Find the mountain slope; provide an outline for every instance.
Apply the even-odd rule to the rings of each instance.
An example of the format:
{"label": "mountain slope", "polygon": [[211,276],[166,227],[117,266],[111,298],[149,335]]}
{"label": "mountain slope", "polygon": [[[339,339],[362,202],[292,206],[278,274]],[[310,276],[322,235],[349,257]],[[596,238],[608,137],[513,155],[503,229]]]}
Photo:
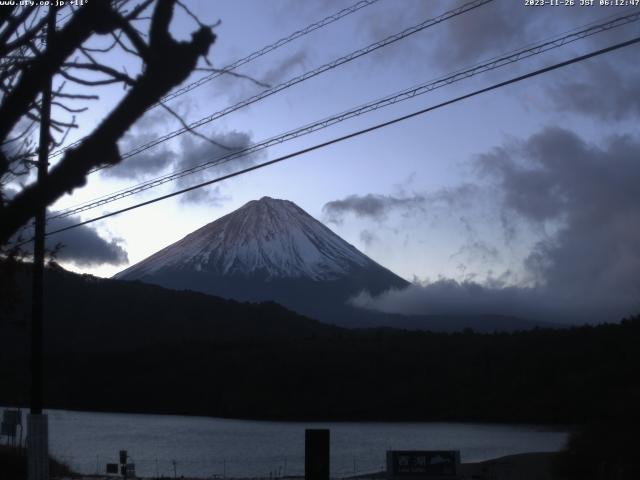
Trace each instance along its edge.
{"label": "mountain slope", "polygon": [[349,305],[348,300],[364,290],[375,295],[392,288],[401,289],[410,284],[366,256],[292,202],[265,197],[248,203],[239,209],[197,230],[171,245],[117,274],[114,278],[122,280],[137,280],[177,290],[191,290],[242,301],[275,301],[296,312],[324,322],[351,328],[387,326],[412,330],[459,331],[468,328],[483,332],[523,330],[537,327],[558,327],[554,324],[480,312],[476,315],[409,316],[368,311]]}
{"label": "mountain slope", "polygon": [[124,280],[137,280],[177,289],[188,289],[244,301],[258,301],[273,300],[297,311],[333,323],[347,325],[353,324],[353,317],[365,314],[346,305],[347,299],[363,290],[376,294],[391,288],[402,288],[408,285],[406,281],[378,264],[339,237],[292,202],[265,197],[257,201],[251,201],[239,209],[207,225],[142,261],[117,274],[114,278]]}
{"label": "mountain slope", "polygon": [[265,197],[258,201],[251,201],[239,209],[199,229],[177,242],[115,276],[119,279],[139,278],[152,275],[167,267],[190,269],[225,275],[259,275],[268,280],[276,278],[307,278],[318,281],[331,280],[344,276],[355,268],[378,265],[351,245],[343,240],[292,202]]}
{"label": "mountain slope", "polygon": [[[95,352],[116,352],[160,345],[178,346],[190,342],[250,342],[256,340],[276,340],[331,336],[344,330],[299,315],[273,302],[247,304],[194,292],[172,290],[139,282],[128,282],[72,273],[58,268],[46,268],[44,281],[45,329],[46,349],[52,351]],[[29,351],[27,329],[31,308],[31,265],[25,264],[20,267],[20,272],[16,280],[19,295],[15,300],[15,307],[6,315],[0,315],[0,335],[6,352]]]}

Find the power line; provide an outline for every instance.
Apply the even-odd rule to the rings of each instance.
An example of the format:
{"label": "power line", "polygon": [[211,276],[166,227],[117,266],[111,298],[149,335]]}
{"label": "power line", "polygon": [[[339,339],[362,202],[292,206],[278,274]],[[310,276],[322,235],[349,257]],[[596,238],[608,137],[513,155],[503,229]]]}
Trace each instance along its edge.
{"label": "power line", "polygon": [[640,11],[560,37],[516,51],[506,56],[498,57],[472,67],[402,91],[365,104],[358,107],[323,119],[252,145],[244,149],[221,156],[187,169],[147,181],[69,208],[49,217],[49,220],[66,217],[110,203],[178,179],[259,151],[314,132],[357,116],[404,101],[484,72],[490,71],[571,43],[590,36],[640,20]]}
{"label": "power line", "polygon": [[[156,103],[148,108],[147,111],[152,109],[158,106],[162,103],[172,100],[214,79],[223,74],[234,70],[303,36],[330,24],[340,19],[358,11],[379,1],[380,0],[361,0],[354,4],[322,19],[294,32],[288,36],[284,37],[273,43],[263,47],[242,58],[237,60],[215,72],[209,74],[179,89],[164,96]],[[49,158],[53,158],[60,155],[67,150],[79,145],[87,137],[84,137],[72,143],[51,153]]]}
{"label": "power line", "polygon": [[216,183],[296,157],[385,127],[407,120],[481,94],[485,93],[546,73],[607,53],[635,44],[640,43],[640,36],[636,38],[580,56],[509,79],[438,104],[349,134],[285,155],[269,161],[265,162],[195,185],[143,202],[69,226],[48,232],[47,236],[59,233],[104,219],[198,189]]}
{"label": "power line", "polygon": [[262,56],[294,40],[320,28],[330,24],[338,20],[378,1],[379,0],[364,0],[357,3],[323,19],[293,33],[287,37],[285,37],[246,56],[221,69],[221,71],[214,72],[207,76],[197,80],[188,85],[168,94],[155,104],[156,107],[162,102],[169,101],[190,91],[214,79],[228,71],[233,70]]}
{"label": "power line", "polygon": [[492,70],[573,42],[591,35],[627,24],[640,19],[640,13],[620,17],[608,22],[601,24],[518,51],[504,57],[496,57],[489,61],[438,79],[429,83],[419,85],[395,94],[307,125],[253,145],[245,149],[222,156],[182,171],[159,177],[125,189],[80,204],[50,217],[52,219],[64,217],[94,208],[116,200],[130,196],[171,181],[264,149],[313,132],[356,116],[418,96],[444,86],[470,77],[477,74]]}
{"label": "power line", "polygon": [[[126,159],[143,152],[159,144],[163,143],[187,132],[193,130],[238,110],[257,102],[286,89],[317,76],[398,41],[433,26],[489,3],[495,0],[474,0],[452,10],[446,12],[436,17],[428,19],[391,36],[348,54],[321,66],[290,79],[273,87],[268,88],[253,96],[234,104],[191,123],[185,127],[175,130],[144,144],[134,148],[121,155],[122,160]],[[104,166],[91,170],[91,174],[111,166]]]}

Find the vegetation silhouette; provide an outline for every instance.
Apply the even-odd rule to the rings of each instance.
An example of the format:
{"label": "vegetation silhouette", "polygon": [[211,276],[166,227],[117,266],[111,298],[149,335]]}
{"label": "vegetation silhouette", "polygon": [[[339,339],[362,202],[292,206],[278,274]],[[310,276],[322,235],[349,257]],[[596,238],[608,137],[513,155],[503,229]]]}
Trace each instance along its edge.
{"label": "vegetation silhouette", "polygon": [[[5,5],[0,11],[0,144],[0,247],[5,246],[36,213],[65,194],[85,184],[87,175],[95,169],[113,165],[122,161],[117,142],[141,116],[197,69],[201,58],[205,60],[215,39],[212,27],[203,24],[193,16],[198,25],[188,41],[178,41],[169,33],[175,6],[185,10],[187,6],[176,0],[146,0],[142,2],[97,0],[89,2],[64,17],[57,18],[57,27],[51,36],[50,44],[45,43],[48,15],[36,1],[33,5]],[[43,117],[39,97],[53,79],[53,115],[50,122],[45,122],[50,147],[63,147],[70,131],[79,127],[78,117],[87,110],[86,103],[97,98],[102,86],[115,84],[124,85],[126,93],[88,135],[64,150],[50,171],[46,182],[32,182],[26,185],[33,157],[38,152],[32,138]],[[130,75],[124,67],[114,66],[116,54],[135,59],[137,65],[135,74]],[[98,37],[107,38],[102,44],[95,44]],[[9,195],[8,188],[19,189],[17,193]],[[161,103],[170,113],[177,115],[169,107]]]}
{"label": "vegetation silhouette", "polygon": [[[135,282],[124,282],[74,274],[56,268],[47,270],[47,299],[50,321],[45,332],[47,355],[45,396],[48,407],[87,410],[184,414],[247,418],[361,420],[449,420],[578,424],[619,420],[640,405],[640,316],[612,324],[556,329],[539,329],[510,333],[479,334],[468,330],[451,334],[402,330],[389,328],[350,330],[324,324],[295,314],[274,303],[251,304],[235,302],[188,291],[180,292]],[[29,312],[28,302],[22,301],[0,328],[6,345],[0,352],[0,372],[4,387],[0,391],[0,402],[18,404],[26,402],[27,337],[24,318]],[[29,285],[28,272],[22,272],[24,284]]]}

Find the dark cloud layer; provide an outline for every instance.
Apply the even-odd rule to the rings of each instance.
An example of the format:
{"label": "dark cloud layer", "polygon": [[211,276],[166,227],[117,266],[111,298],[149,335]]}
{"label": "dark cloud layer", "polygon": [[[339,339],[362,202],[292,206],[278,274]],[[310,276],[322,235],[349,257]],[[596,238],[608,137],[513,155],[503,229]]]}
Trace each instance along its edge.
{"label": "dark cloud layer", "polygon": [[564,291],[556,292],[545,286],[528,287],[505,285],[502,280],[494,280],[480,284],[472,280],[458,281],[451,279],[441,279],[428,284],[414,284],[403,290],[390,290],[376,297],[364,292],[351,299],[352,304],[361,308],[392,313],[399,313],[409,315],[475,315],[490,314],[512,316],[520,318],[547,321],[562,324],[577,324],[607,322],[614,322],[640,311],[640,301],[632,298],[607,294],[594,297],[585,296],[577,297],[568,297]]}
{"label": "dark cloud layer", "polygon": [[[161,145],[153,147],[121,162],[113,167],[101,171],[102,176],[123,179],[139,179],[145,176],[159,174],[173,162],[175,158],[174,152],[162,143]],[[157,139],[160,135],[169,129],[171,115],[158,107],[145,115],[125,134],[119,142],[119,149],[123,154]]]}
{"label": "dark cloud layer", "polygon": [[[501,2],[497,1],[477,8],[448,21],[439,38],[438,48],[433,50],[433,55],[438,63],[449,66],[458,65],[463,65],[506,50],[505,46],[510,46],[526,44],[529,37],[529,30],[531,26],[539,17],[539,13],[531,9],[523,8],[520,2]],[[449,10],[469,2],[465,1],[447,2],[447,9]]]}
{"label": "dark cloud layer", "polygon": [[285,82],[307,70],[306,66],[308,54],[305,49],[300,49],[293,53],[272,59],[268,67],[264,67],[253,73],[245,73],[249,78],[240,78],[231,74],[225,74],[220,77],[214,86],[216,95],[224,94],[231,104],[239,103],[250,98],[264,90],[278,85]]}
{"label": "dark cloud layer", "polygon": [[[415,284],[403,290],[391,290],[375,298],[364,292],[352,299],[352,303],[358,307],[393,313],[400,313],[412,315],[457,315],[480,314],[500,314],[534,319],[549,318],[549,312],[558,313],[549,304],[549,300],[539,289],[498,286],[489,287],[470,281],[459,282],[449,279],[442,279],[426,285]],[[542,296],[544,301],[540,301]]]}
{"label": "dark cloud layer", "polygon": [[[109,240],[105,239],[94,229],[87,225],[83,225],[45,238],[45,247],[50,251],[55,253],[55,258],[60,261],[69,262],[82,267],[91,267],[105,264],[120,265],[128,263],[128,255],[126,251],[121,245],[121,241],[115,239]],[[48,223],[48,230],[56,230],[77,224],[82,220],[78,217],[72,216],[54,220]],[[33,227],[29,226],[19,231],[11,243],[31,238],[34,236]],[[12,199],[19,191],[7,185],[2,192],[5,198]],[[22,248],[28,253],[32,252],[33,244],[29,243]]]}
{"label": "dark cloud layer", "polygon": [[538,283],[554,291],[563,291],[572,296],[604,296],[640,300],[640,190],[640,141],[628,136],[611,137],[603,147],[590,144],[571,132],[557,128],[549,128],[533,136],[525,143],[509,152],[493,152],[481,157],[480,162],[486,173],[497,179],[503,194],[503,206],[525,219],[541,225],[545,222],[558,222],[560,226],[556,234],[540,241],[526,261],[527,269]]}
{"label": "dark cloud layer", "polygon": [[285,57],[267,71],[260,79],[264,83],[274,86],[294,76],[303,72],[307,58],[307,54],[306,50],[299,50]]}
{"label": "dark cloud layer", "polygon": [[[108,240],[104,238],[94,229],[85,225],[52,236],[47,238],[46,247],[57,252],[55,256],[58,261],[70,262],[80,267],[92,267],[107,264],[116,266],[129,263],[128,254],[118,240]],[[56,228],[72,225],[80,221],[78,218],[69,217],[55,223]]]}
{"label": "dark cloud layer", "polygon": [[[390,291],[376,298],[362,294],[353,301],[359,306],[387,311],[430,314],[455,313],[490,313],[569,322],[615,321],[640,311],[640,172],[640,140],[629,136],[614,136],[599,145],[589,143],[572,132],[558,128],[547,128],[521,143],[498,147],[478,157],[477,165],[481,173],[492,182],[496,201],[501,209],[504,227],[508,230],[516,228],[509,219],[516,219],[542,234],[523,264],[528,281],[514,285],[510,278],[490,279],[482,284],[471,281],[458,282],[445,279],[429,284],[413,286],[403,291]],[[480,245],[480,250],[490,257],[498,252]]]}
{"label": "dark cloud layer", "polygon": [[[201,134],[209,140],[187,133],[183,136],[179,144],[171,149],[167,147],[155,147],[124,161],[115,167],[103,170],[103,175],[122,179],[136,179],[153,174],[158,174],[169,167],[174,171],[182,171],[245,149],[251,145],[251,134],[244,132],[233,131],[226,133]],[[158,134],[154,131],[158,125],[166,123],[166,118],[157,113],[145,116],[123,139],[120,144],[122,153],[157,138]],[[261,157],[259,153],[233,159],[218,166],[179,178],[176,183],[180,187],[186,187],[251,164]],[[218,206],[230,199],[218,185],[190,191],[180,197],[181,201],[191,203],[205,203]]]}
{"label": "dark cloud layer", "polygon": [[[444,66],[465,65],[525,46],[533,42],[548,40],[551,36],[565,34],[570,30],[595,22],[612,18],[613,12],[610,7],[597,5],[587,8],[570,8],[571,12],[566,11],[561,14],[555,8],[533,8],[525,6],[522,1],[494,1],[452,19],[443,26],[442,33],[438,35],[439,40],[432,51],[435,60]],[[433,16],[434,10],[432,2],[415,2],[422,12],[422,16]],[[468,0],[446,2],[446,9],[450,10],[468,2]],[[585,41],[589,45],[602,44],[602,37],[597,35]],[[608,37],[621,38],[625,35],[616,31]],[[620,16],[627,12],[620,11]]]}
{"label": "dark cloud layer", "polygon": [[[186,136],[181,143],[181,152],[176,163],[176,170],[182,170],[194,167],[213,160],[220,159],[231,154],[244,150],[251,145],[251,135],[245,132],[231,131],[232,132],[209,135],[211,142]],[[226,161],[218,166],[207,169],[182,178],[178,180],[178,185],[182,187],[190,186],[251,165],[260,158],[260,154],[251,154],[246,156],[240,157]],[[219,205],[230,198],[222,192],[220,185],[213,185],[188,192],[181,196],[181,201],[189,203],[206,203],[212,205]]]}
{"label": "dark cloud layer", "polygon": [[[101,174],[107,177],[122,179],[141,179],[146,176],[160,174],[173,162],[176,154],[167,148],[163,148],[153,147],[153,148],[129,158],[125,159],[120,163],[113,167],[101,171]],[[126,134],[121,144],[121,152],[125,153],[140,145],[142,145],[156,139],[158,136],[154,134]]]}
{"label": "dark cloud layer", "polygon": [[406,216],[421,214],[428,214],[431,209],[438,207],[450,208],[454,206],[464,206],[477,192],[477,186],[469,184],[464,184],[454,188],[445,188],[426,194],[415,193],[398,195],[398,196],[374,194],[358,195],[350,195],[342,199],[329,201],[322,207],[326,222],[341,224],[347,215],[354,215],[360,218],[365,218],[378,221],[384,220],[391,212]]}
{"label": "dark cloud layer", "polygon": [[[129,263],[128,255],[120,240],[116,239],[109,240],[100,235],[99,232],[87,225],[83,225],[45,238],[45,246],[48,251],[53,253],[56,261],[68,262],[80,267],[94,267],[102,265],[112,265],[117,266]],[[49,229],[58,229],[77,224],[81,221],[78,217],[68,217],[52,221],[49,225]],[[13,241],[29,239],[33,236],[33,228],[29,227],[20,231]],[[30,243],[21,248],[28,254],[32,253],[33,244]]]}
{"label": "dark cloud layer", "polygon": [[390,211],[400,209],[407,209],[420,208],[425,202],[425,198],[420,195],[402,198],[391,196],[372,194],[368,194],[363,196],[357,195],[351,195],[343,199],[331,201],[327,203],[323,206],[323,211],[326,216],[328,221],[334,223],[341,223],[345,215],[350,213],[362,218],[369,218],[379,220],[385,218]]}
{"label": "dark cloud layer", "polygon": [[632,67],[637,60],[625,61],[626,56],[621,56],[619,63],[626,63],[624,69],[613,63],[603,60],[587,64],[580,70],[580,74],[564,80],[549,90],[555,106],[558,110],[590,115],[602,120],[617,120],[640,117],[640,69]]}

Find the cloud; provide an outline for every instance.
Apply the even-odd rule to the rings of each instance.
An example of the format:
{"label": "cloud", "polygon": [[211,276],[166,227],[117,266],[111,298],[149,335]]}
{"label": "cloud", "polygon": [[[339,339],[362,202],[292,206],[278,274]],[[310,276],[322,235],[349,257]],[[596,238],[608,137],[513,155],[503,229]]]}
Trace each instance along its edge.
{"label": "cloud", "polygon": [[[539,17],[539,12],[523,7],[520,3],[510,2],[493,2],[467,12],[448,21],[437,42],[438,48],[433,48],[433,57],[440,64],[449,66],[462,65],[479,60],[487,55],[494,55],[505,50],[506,45],[519,45],[527,42],[531,26]],[[457,1],[447,5],[448,10],[461,6],[465,1]],[[486,27],[491,24],[491,28]]]}
{"label": "cloud", "polygon": [[[163,143],[133,156],[110,168],[101,170],[101,176],[122,179],[139,179],[149,175],[158,174],[171,165],[175,158],[175,154],[167,145]],[[171,117],[169,113],[160,108],[152,110],[135,123],[133,127],[125,134],[119,142],[120,152],[124,154],[138,147],[155,140],[169,129]]]}
{"label": "cloud", "polygon": [[[408,38],[395,45],[384,48],[376,52],[375,59],[387,67],[390,62],[402,65],[404,69],[416,65],[415,59],[428,57],[431,61],[425,64],[435,63],[446,70],[456,67],[466,66],[479,60],[506,50],[505,45],[520,45],[527,42],[530,36],[531,24],[539,15],[539,9],[532,11],[515,2],[502,2],[496,1],[467,11]],[[398,33],[404,29],[434,18],[467,4],[469,0],[450,0],[446,2],[404,2],[402,8],[395,8],[392,3],[388,8],[367,9],[365,16],[364,30],[371,41],[377,41]]]}
{"label": "cloud", "polygon": [[484,262],[494,262],[500,259],[500,254],[498,250],[495,246],[487,244],[486,242],[476,239],[470,239],[467,243],[461,246],[458,251],[451,255],[450,258],[465,258],[470,261],[479,258]]}
{"label": "cloud", "polygon": [[[58,246],[55,257],[58,261],[69,262],[81,267],[92,267],[107,264],[116,266],[129,263],[128,254],[121,244],[122,240],[116,239],[106,240],[94,229],[85,225],[47,237],[46,244],[47,248],[53,250]],[[55,228],[62,228],[79,222],[80,218],[68,217],[55,223]]]}
{"label": "cloud", "polygon": [[[45,238],[45,249],[56,252],[55,258],[60,261],[69,262],[81,267],[91,267],[105,264],[116,265],[121,265],[129,262],[127,252],[121,244],[123,240],[117,239],[106,240],[94,228],[84,225]],[[55,230],[74,225],[82,221],[78,216],[71,216],[50,221],[47,227],[49,231]],[[29,224],[18,232],[9,243],[14,243],[23,241],[32,238],[34,234],[33,225]],[[2,192],[6,199],[11,199],[18,193],[17,189],[7,185]],[[32,254],[33,243],[29,243],[22,247],[26,254]]]}
{"label": "cloud", "polygon": [[[225,133],[215,133],[207,135],[208,141],[188,133],[181,137],[179,144],[172,150],[165,148],[158,151],[154,148],[133,157],[113,168],[103,170],[105,175],[121,178],[135,178],[154,173],[159,173],[171,165],[173,171],[182,171],[243,150],[252,144],[251,134],[244,132],[233,131]],[[256,153],[234,159],[218,166],[179,178],[176,183],[181,189],[252,164],[262,157],[260,153]],[[231,198],[222,191],[221,186],[217,185],[194,190],[180,196],[181,201],[189,203],[205,203],[218,206]],[[139,145],[156,138],[155,134],[145,129],[147,125],[154,125],[161,120],[154,117],[147,121],[143,121],[132,133],[128,133],[124,140],[125,144]]]}
{"label": "cloud", "polygon": [[[530,287],[506,286],[500,279],[494,279],[488,285],[472,281],[459,282],[451,279],[441,279],[431,283],[422,285],[412,285],[402,290],[390,290],[376,297],[364,292],[351,299],[351,303],[357,307],[390,313],[399,313],[409,315],[501,315],[561,323],[583,323],[619,320],[630,313],[628,304],[624,305],[610,297],[586,298],[581,302],[569,302],[563,294],[540,286]],[[635,308],[640,305],[636,301]]]}
{"label": "cloud", "polygon": [[[587,143],[572,132],[557,128],[549,128],[533,136],[514,152],[514,157],[525,156],[528,166],[519,165],[515,158],[510,162],[500,164],[494,174],[499,180],[504,196],[504,207],[522,217],[540,225],[553,220],[559,224],[556,234],[539,241],[530,256],[526,259],[525,266],[537,283],[544,284],[550,289],[564,292],[575,297],[608,296],[631,302],[640,300],[640,280],[637,274],[640,269],[640,175],[640,141],[628,136],[614,136],[602,147]],[[485,157],[482,161],[491,165],[491,157]],[[530,183],[524,175],[528,170]],[[540,202],[541,208],[531,207]]]}
{"label": "cloud", "polygon": [[619,61],[615,64],[609,61],[602,60],[598,62],[590,62],[582,67],[580,75],[574,75],[560,82],[550,89],[551,99],[558,110],[590,115],[602,120],[619,120],[632,117],[640,117],[640,69],[632,67],[636,60],[627,62]]}
{"label": "cloud", "polygon": [[353,214],[361,218],[368,218],[376,220],[382,220],[392,210],[421,208],[425,201],[424,197],[420,195],[402,198],[391,196],[375,194],[368,194],[366,195],[350,195],[341,200],[330,201],[323,206],[323,212],[327,217],[329,222],[336,223],[341,223],[344,216],[349,213]]}
{"label": "cloud", "polygon": [[[79,267],[93,267],[106,264],[117,266],[129,263],[128,255],[120,239],[106,239],[95,229],[87,225],[83,225],[45,238],[45,247],[48,251],[53,252],[57,261],[72,263]],[[78,217],[73,216],[54,220],[48,223],[48,230],[56,230],[77,224],[82,220]],[[34,233],[32,225],[23,229],[14,237],[13,242],[26,240],[33,237]],[[26,254],[32,254],[33,244],[29,243],[22,247]]]}
{"label": "cloud", "polygon": [[[215,92],[217,94],[224,93],[232,104],[240,102],[252,97],[262,91],[269,88],[289,80],[305,71],[305,66],[308,55],[306,50],[300,49],[293,53],[271,59],[269,64],[270,68],[261,69],[256,73],[242,73],[249,76],[249,78],[240,78],[231,74],[225,74],[220,77],[216,83]],[[259,82],[264,85],[258,85],[255,81]]]}
{"label": "cloud", "polygon": [[298,50],[292,54],[288,55],[278,62],[263,75],[260,79],[262,82],[273,86],[287,80],[295,75],[297,73],[295,72],[302,73],[307,59],[307,54],[306,50]]}
{"label": "cloud", "polygon": [[[442,65],[447,66],[455,65],[462,66],[519,48],[534,42],[548,40],[550,35],[559,35],[607,17],[607,21],[612,18],[610,7],[597,5],[587,8],[577,8],[572,10],[570,15],[560,15],[552,8],[531,8],[523,7],[522,2],[506,1],[496,1],[476,8],[445,22],[432,51],[433,58]],[[433,15],[430,2],[416,2],[422,11],[422,16]],[[469,1],[458,0],[447,3],[447,10],[454,9]],[[602,44],[601,35],[585,41],[593,45]],[[613,38],[623,35],[622,31],[613,31]]]}
{"label": "cloud", "polygon": [[[361,307],[404,313],[489,313],[579,323],[617,320],[640,310],[640,172],[640,138],[622,135],[610,137],[598,145],[586,141],[571,131],[559,128],[547,128],[521,142],[510,142],[477,157],[476,164],[479,172],[491,182],[503,225],[507,228],[506,237],[513,237],[514,222],[521,222],[538,232],[537,240],[524,259],[524,277],[519,281],[513,276],[476,281],[469,275],[461,282],[445,279],[414,286],[404,291],[391,291],[375,298],[363,294],[353,300]],[[499,252],[483,242],[470,242],[454,255],[484,256],[489,263]]]}
{"label": "cloud", "polygon": [[524,318],[539,318],[539,309],[532,308],[536,304],[532,297],[533,289],[523,289],[515,287],[488,288],[471,281],[460,282],[449,279],[441,279],[432,283],[422,285],[416,284],[401,290],[390,290],[377,297],[373,297],[364,291],[350,301],[360,308],[371,309],[391,313],[400,313],[410,315],[441,315],[494,314],[515,315]]}
{"label": "cloud", "polygon": [[369,193],[365,195],[350,195],[342,199],[327,202],[322,208],[327,222],[338,224],[342,223],[345,217],[350,214],[362,218],[378,221],[384,220],[391,212],[397,212],[404,216],[408,216],[419,213],[426,214],[432,209],[443,206],[448,208],[465,205],[478,193],[478,187],[471,184],[463,184],[453,188],[443,188],[426,194],[416,193],[408,194],[404,192],[400,195],[386,195]]}
{"label": "cloud", "polygon": [[[207,136],[212,142],[194,138],[190,136],[184,137],[181,143],[181,152],[175,164],[177,171],[185,170],[241,151],[249,147],[252,143],[250,134],[245,132],[232,131],[227,133],[218,133]],[[177,183],[181,187],[186,187],[244,168],[255,163],[261,157],[259,152],[227,161],[217,166],[180,178]],[[224,194],[219,184],[194,190],[185,194],[180,197],[182,202],[193,203],[204,203],[218,206],[231,198]]]}
{"label": "cloud", "polygon": [[378,239],[377,235],[373,232],[367,229],[363,229],[360,233],[359,237],[362,243],[367,246],[370,246],[378,240]]}
{"label": "cloud", "polygon": [[[553,9],[537,9],[523,8],[519,2],[492,2],[446,22],[435,48],[430,51],[435,61],[444,66],[468,66],[474,63],[531,43],[549,39],[548,35],[561,35],[572,29],[582,28],[590,23],[603,23],[614,17],[608,7],[595,5],[589,8],[574,9],[570,16],[558,16]],[[584,62],[573,67],[571,73],[561,73],[546,85],[544,91],[557,110],[591,115],[601,120],[617,120],[640,117],[640,70],[635,49],[629,48],[611,54],[595,62]],[[634,27],[630,26],[607,31],[606,35],[594,35],[575,44],[583,53],[629,39]],[[619,16],[629,12],[619,12]],[[542,37],[540,32],[548,32]]]}
{"label": "cloud", "polygon": [[180,197],[181,202],[195,204],[205,204],[212,207],[217,207],[221,206],[226,202],[231,200],[231,196],[225,194],[219,186],[207,186],[209,187],[200,188],[187,192]]}

